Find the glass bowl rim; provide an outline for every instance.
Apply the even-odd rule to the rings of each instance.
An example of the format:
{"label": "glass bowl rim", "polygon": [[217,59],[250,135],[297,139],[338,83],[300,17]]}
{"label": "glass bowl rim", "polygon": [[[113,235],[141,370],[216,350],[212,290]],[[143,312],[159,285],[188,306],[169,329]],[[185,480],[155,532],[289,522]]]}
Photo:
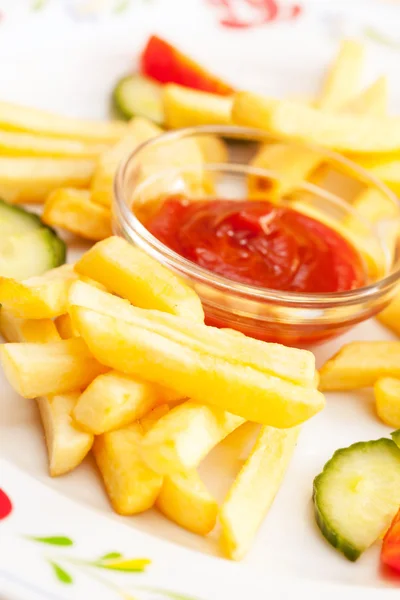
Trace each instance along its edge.
{"label": "glass bowl rim", "polygon": [[[369,182],[389,198],[399,209],[400,218],[400,202],[395,193],[376,177],[358,164],[336,152],[318,145],[269,133],[261,129],[234,125],[205,125],[178,129],[165,132],[138,145],[119,166],[114,178],[113,193],[113,200],[123,220],[122,226],[127,226],[135,238],[140,237],[157,253],[166,256],[170,265],[188,278],[207,285],[211,285],[221,291],[235,294],[245,298],[288,306],[315,307],[326,308],[338,305],[353,305],[379,295],[396,284],[400,279],[400,264],[395,271],[372,283],[355,289],[342,292],[319,293],[293,292],[255,286],[238,282],[216,274],[181,256],[153,236],[124,201],[123,191],[125,178],[130,165],[144,149],[158,143],[172,141],[204,134],[225,136],[239,139],[270,140],[276,142],[283,142],[290,145],[315,151],[340,166],[345,167],[353,173],[358,173],[363,180]],[[114,215],[120,223],[120,217],[113,208]],[[230,163],[226,162],[218,166],[227,168]],[[337,200],[344,202],[340,197],[335,196]],[[312,184],[315,189],[319,187]]]}

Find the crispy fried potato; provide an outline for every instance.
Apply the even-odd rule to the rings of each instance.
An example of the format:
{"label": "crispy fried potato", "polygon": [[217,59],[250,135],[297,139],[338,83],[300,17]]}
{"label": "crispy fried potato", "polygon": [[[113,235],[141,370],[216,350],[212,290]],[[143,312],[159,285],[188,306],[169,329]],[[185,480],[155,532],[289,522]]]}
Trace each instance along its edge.
{"label": "crispy fried potato", "polygon": [[388,84],[386,76],[380,77],[343,107],[343,111],[355,114],[367,114],[378,117],[383,117],[387,115],[388,109]]}
{"label": "crispy fried potato", "polygon": [[398,289],[396,295],[389,305],[385,309],[379,313],[377,317],[380,322],[387,327],[400,336],[400,289]]}
{"label": "crispy fried potato", "polygon": [[246,365],[299,384],[314,387],[315,367],[315,358],[311,352],[288,347],[278,344],[269,344],[238,334],[227,333],[223,331],[158,311],[148,311],[131,306],[127,301],[107,293],[102,292],[80,282],[76,282],[70,289],[69,300],[70,307],[77,306],[88,308],[103,314],[127,321],[161,335],[188,348],[201,353],[218,357],[231,362]]}
{"label": "crispy fried potato", "polygon": [[377,414],[382,421],[391,427],[396,428],[400,428],[400,379],[388,377],[382,377],[375,382],[374,389]]}
{"label": "crispy fried potato", "polygon": [[83,340],[77,338],[69,340],[63,340],[51,343],[11,343],[3,344],[0,348],[0,360],[7,378],[11,385],[21,396],[28,398],[67,393],[85,387],[96,377],[107,370],[94,359]]}
{"label": "crispy fried potato", "polygon": [[343,152],[366,154],[371,153],[377,155],[383,153],[400,152],[400,117],[390,117],[381,118],[359,115],[331,113],[290,101],[266,98],[247,92],[240,92],[235,95],[232,116],[234,122],[238,124],[261,128],[275,134],[316,144]]}
{"label": "crispy fried potato", "polygon": [[23,319],[13,316],[11,312],[3,308],[0,311],[0,333],[7,342],[27,342],[44,343],[62,340],[54,323],[51,319]]}
{"label": "crispy fried potato", "polygon": [[363,44],[355,40],[348,39],[342,41],[337,57],[329,70],[320,95],[317,104],[327,110],[335,110],[339,109],[353,98],[359,85],[364,59],[365,50]]}
{"label": "crispy fried potato", "polygon": [[[253,367],[224,359],[212,353],[212,349],[207,353],[170,340],[171,328],[167,329],[165,334],[157,333],[148,328],[104,315],[88,309],[72,306],[70,310],[73,320],[95,357],[104,364],[124,373],[135,375],[176,390],[180,394],[202,403],[206,399],[209,404],[214,405],[250,420],[283,428],[294,426],[306,420],[324,407],[324,396],[312,387],[304,387],[265,373]],[[234,337],[228,334],[228,338],[233,342]]]}
{"label": "crispy fried potato", "polygon": [[105,143],[112,143],[118,140],[126,130],[126,124],[121,122],[99,121],[90,121],[62,116],[57,115],[49,112],[4,102],[0,102],[0,128],[9,131],[24,131],[33,133],[39,135],[46,135],[52,137],[58,137],[70,139],[83,140],[88,142]]}
{"label": "crispy fried potato", "polygon": [[142,143],[161,134],[162,130],[153,123],[146,119],[140,118],[136,118],[129,122],[126,133],[116,144],[101,155],[91,184],[92,201],[107,207],[111,206],[113,194],[113,187],[114,179],[118,166]]}
{"label": "crispy fried potato", "polygon": [[263,427],[249,456],[234,482],[220,510],[220,519],[222,527],[221,544],[227,557],[234,560],[241,560],[250,548],[255,536],[279,489],[295,448],[299,432],[299,428],[280,430],[269,427]]}
{"label": "crispy fried potato", "polygon": [[52,477],[59,476],[71,471],[79,465],[90,450],[94,440],[94,436],[81,430],[75,425],[71,416],[71,412],[79,397],[79,391],[67,394],[42,397],[37,400],[45,435],[48,452],[49,462],[49,472]]}
{"label": "crispy fried potato", "polygon": [[90,277],[106,286],[111,291],[128,300],[137,306],[155,309],[180,315],[198,321],[204,321],[204,314],[200,300],[195,292],[173,273],[140,250],[132,246],[126,241],[118,237],[112,237],[97,244],[79,260],[75,266],[75,270],[80,274]]}
{"label": "crispy fried potato", "polygon": [[228,97],[192,89],[174,84],[168,84],[164,86],[163,99],[166,126],[170,129],[202,125],[228,125],[231,121],[232,98]]}
{"label": "crispy fried potato", "polygon": [[141,457],[140,447],[142,438],[142,427],[138,422],[124,428],[106,433],[96,437],[93,447],[93,453],[107,492],[114,510],[120,515],[133,515],[144,511],[153,506],[161,489],[163,478],[151,470],[144,462]]}
{"label": "crispy fried potato", "polygon": [[71,283],[78,278],[71,265],[63,265],[63,266],[53,269],[40,276],[30,278],[21,282],[16,281],[10,278],[0,277],[0,304],[7,310],[17,317],[27,319],[43,319],[56,317],[67,312],[68,300],[68,293]]}
{"label": "crispy fried potato", "polygon": [[165,475],[170,475],[195,469],[201,461],[211,450],[215,446],[235,429],[244,423],[244,419],[229,413],[219,408],[208,406],[189,400],[173,409],[156,423],[144,437],[142,443],[142,455],[147,464],[156,472]]}
{"label": "crispy fried potato", "polygon": [[95,162],[90,160],[80,159],[48,158],[14,158],[0,157],[0,193],[1,197],[12,203],[40,203],[44,202],[49,193],[56,188],[63,187],[69,187],[83,188],[89,185],[94,172]]}
{"label": "crispy fried potato", "polygon": [[68,339],[80,336],[79,333],[74,327],[72,321],[69,314],[63,314],[58,317],[54,320],[54,324],[56,328],[61,339]]}
{"label": "crispy fried potato", "polygon": [[190,472],[176,474],[170,477],[165,477],[163,483],[160,493],[156,501],[156,507],[169,519],[185,529],[194,533],[201,535],[207,535],[215,526],[218,514],[218,505],[216,501],[210,493],[196,471],[188,471]]}
{"label": "crispy fried potato", "polygon": [[111,371],[95,378],[82,394],[73,410],[73,416],[79,426],[92,433],[98,435],[111,430],[123,427],[142,417],[156,406],[162,400],[161,391],[152,384],[143,382],[115,371]]}
{"label": "crispy fried potato", "polygon": [[108,148],[107,144],[88,143],[83,141],[66,139],[58,139],[50,137],[44,137],[27,133],[0,131],[0,155],[12,157],[41,157],[64,158],[72,158],[95,159]]}
{"label": "crispy fried potato", "polygon": [[97,241],[104,239],[112,235],[111,216],[111,211],[107,208],[91,201],[91,192],[87,190],[82,190],[71,188],[60,188],[50,193],[46,200],[42,216],[43,221],[47,224],[54,227],[60,227],[68,231],[86,239]]}
{"label": "crispy fried potato", "polygon": [[199,146],[205,162],[208,163],[224,163],[228,161],[228,148],[224,141],[217,136],[211,135],[199,135],[196,139]]}
{"label": "crispy fried potato", "polygon": [[371,342],[351,342],[342,347],[340,351],[329,360],[325,364],[320,370],[320,389],[325,391],[334,390],[349,390],[372,386],[379,378],[388,376],[400,377],[400,342],[369,341]]}
{"label": "crispy fried potato", "polygon": [[400,195],[400,162],[399,158],[394,160],[376,161],[374,165],[369,167],[368,170],[376,177],[381,180],[393,191],[398,195]]}

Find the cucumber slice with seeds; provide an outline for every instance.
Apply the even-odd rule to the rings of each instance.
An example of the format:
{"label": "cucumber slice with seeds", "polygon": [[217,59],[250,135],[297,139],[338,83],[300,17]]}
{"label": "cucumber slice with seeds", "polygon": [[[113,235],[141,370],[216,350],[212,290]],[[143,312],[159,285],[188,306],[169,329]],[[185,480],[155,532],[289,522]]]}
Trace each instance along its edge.
{"label": "cucumber slice with seeds", "polygon": [[387,438],[374,441],[357,443],[347,448],[338,450],[328,462],[321,473],[314,481],[314,504],[317,523],[323,534],[330,544],[340,551],[350,560],[355,561],[367,548],[371,546],[388,527],[398,510],[400,502],[400,451],[393,441]]}
{"label": "cucumber slice with seeds", "polygon": [[21,207],[9,204],[3,200],[0,199],[0,239],[7,235],[24,233],[42,228],[43,224],[38,216],[25,210]]}
{"label": "cucumber slice with seeds", "polygon": [[164,112],[162,98],[162,86],[148,78],[137,74],[120,79],[113,91],[113,105],[119,115],[128,120],[136,116],[145,117],[152,121],[158,125],[162,125],[164,121]]}
{"label": "cucumber slice with seeds", "polygon": [[391,436],[394,442],[399,448],[400,450],[400,429],[397,430],[391,433]]}
{"label": "cucumber slice with seeds", "polygon": [[66,249],[64,243],[51,228],[43,228],[23,234],[10,235],[0,239],[0,276],[8,277],[19,280],[23,280],[33,276],[40,275],[48,270],[59,266],[65,262]]}

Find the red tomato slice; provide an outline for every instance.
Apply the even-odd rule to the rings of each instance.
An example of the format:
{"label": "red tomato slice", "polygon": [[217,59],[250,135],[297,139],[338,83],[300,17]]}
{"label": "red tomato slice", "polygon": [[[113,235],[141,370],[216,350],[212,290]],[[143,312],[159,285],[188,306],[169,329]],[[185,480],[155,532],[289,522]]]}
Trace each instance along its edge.
{"label": "red tomato slice", "polygon": [[0,520],[4,519],[11,513],[12,509],[12,504],[10,499],[5,492],[1,489],[0,490]]}
{"label": "red tomato slice", "polygon": [[381,558],[382,562],[396,571],[400,574],[400,509],[384,538],[382,547]]}

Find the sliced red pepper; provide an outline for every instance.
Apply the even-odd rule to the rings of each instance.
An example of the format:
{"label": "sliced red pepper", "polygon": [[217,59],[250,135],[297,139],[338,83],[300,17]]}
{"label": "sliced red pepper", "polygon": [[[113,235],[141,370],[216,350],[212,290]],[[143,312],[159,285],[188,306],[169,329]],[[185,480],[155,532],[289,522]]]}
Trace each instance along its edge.
{"label": "sliced red pepper", "polygon": [[381,553],[381,559],[384,564],[390,567],[400,574],[400,510],[399,510],[384,538]]}
{"label": "sliced red pepper", "polygon": [[149,38],[141,57],[141,72],[146,75],[162,83],[173,83],[203,91],[221,95],[231,95],[235,90],[228,84],[203,68],[202,66],[169,43],[154,35]]}

